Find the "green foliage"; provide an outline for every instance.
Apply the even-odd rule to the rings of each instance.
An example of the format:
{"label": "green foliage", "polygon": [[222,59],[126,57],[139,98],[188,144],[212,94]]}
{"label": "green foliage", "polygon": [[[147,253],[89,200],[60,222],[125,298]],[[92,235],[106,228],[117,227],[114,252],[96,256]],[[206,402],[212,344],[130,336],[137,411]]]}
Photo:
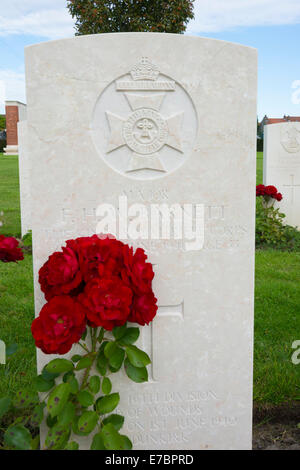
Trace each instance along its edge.
{"label": "green foliage", "polygon": [[265,248],[267,247],[284,250],[291,250],[300,251],[300,232],[295,228],[288,225],[284,225],[285,214],[281,213],[279,208],[275,208],[272,206],[266,206],[262,197],[256,197],[256,248]]}
{"label": "green foliage", "polygon": [[182,33],[185,31],[187,24],[194,16],[193,12],[194,0],[160,0],[122,0],[113,0],[109,1],[103,0],[67,0],[67,6],[72,17],[76,19],[76,35],[118,32],[143,32],[148,31],[153,32]]}
{"label": "green foliage", "polygon": [[12,426],[7,429],[4,436],[4,442],[9,448],[19,450],[31,450],[31,444],[32,438],[29,430],[24,427],[25,426],[19,425],[15,425],[17,426]]}
{"label": "green foliage", "polygon": [[[17,409],[24,410],[24,416],[15,419],[13,423],[8,426],[4,436],[4,448],[28,450],[35,450],[39,448],[39,436],[32,434],[32,429],[38,428],[44,419],[48,427],[48,432],[42,448],[50,450],[78,450],[78,444],[74,441],[68,442],[72,433],[81,436],[87,436],[96,429],[91,446],[91,450],[123,450],[132,448],[132,444],[129,438],[119,433],[124,423],[124,417],[118,414],[112,414],[119,404],[120,400],[120,394],[112,391],[112,382],[107,375],[120,369],[123,365],[125,356],[132,369],[138,371],[126,374],[136,382],[142,382],[146,380],[147,372],[145,365],[149,364],[150,360],[147,354],[132,344],[121,343],[125,337],[130,343],[139,337],[138,328],[129,328],[125,325],[114,330],[111,336],[109,332],[104,333],[111,338],[104,338],[103,329],[99,334],[92,328],[88,328],[89,336],[87,343],[92,345],[85,355],[76,355],[72,357],[72,361],[62,358],[53,359],[44,367],[41,374],[34,378],[32,389],[41,393],[40,401],[37,392],[23,390],[19,391],[13,401],[8,397],[0,398],[0,418]],[[98,374],[90,375],[92,369],[95,364],[98,371],[103,376],[101,380]],[[137,366],[132,365],[130,361]]]}
{"label": "green foliage", "polygon": [[0,117],[0,131],[2,131],[6,129],[6,116],[1,114]]}
{"label": "green foliage", "polygon": [[136,367],[131,364],[128,358],[125,361],[125,370],[128,377],[133,381],[137,383],[147,382],[148,378],[148,373],[146,367]]}

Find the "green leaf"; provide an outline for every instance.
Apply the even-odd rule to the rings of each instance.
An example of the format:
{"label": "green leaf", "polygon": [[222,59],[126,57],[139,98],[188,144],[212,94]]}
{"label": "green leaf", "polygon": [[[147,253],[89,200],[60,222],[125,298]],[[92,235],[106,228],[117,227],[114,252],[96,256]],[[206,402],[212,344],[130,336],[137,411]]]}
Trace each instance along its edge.
{"label": "green leaf", "polygon": [[69,402],[67,402],[65,406],[61,412],[57,417],[57,422],[59,425],[63,427],[68,426],[74,421],[75,417],[75,407],[73,403]]}
{"label": "green leaf", "polygon": [[61,412],[65,406],[68,400],[71,390],[71,386],[67,383],[62,383],[55,387],[55,388],[51,393],[48,400],[47,407],[49,412],[52,417],[58,416]]}
{"label": "green leaf", "polygon": [[94,402],[94,398],[92,394],[86,390],[83,390],[79,392],[77,396],[78,400],[83,407],[87,407],[92,405]]}
{"label": "green leaf", "polygon": [[123,363],[125,355],[125,351],[122,349],[118,347],[117,347],[112,355],[109,359],[109,364],[111,365],[115,372],[117,372],[121,367]]}
{"label": "green leaf", "polygon": [[7,429],[4,435],[4,441],[6,445],[13,448],[17,450],[28,450],[31,448],[31,444],[32,438],[30,433],[28,429],[21,425],[15,425],[17,426],[12,426]]}
{"label": "green leaf", "polygon": [[48,380],[44,379],[42,375],[38,375],[40,376],[35,377],[33,381],[33,386],[36,391],[41,392],[46,392],[50,390],[55,386],[55,382],[52,378],[52,380]]}
{"label": "green leaf", "polygon": [[40,442],[40,436],[39,434],[37,435],[32,439],[31,444],[31,450],[39,450]]}
{"label": "green leaf", "polygon": [[131,450],[133,445],[132,444],[131,440],[125,435],[121,435],[121,436],[123,443],[123,447],[121,447],[125,450]]}
{"label": "green leaf", "polygon": [[104,350],[104,354],[107,359],[109,359],[114,353],[117,347],[117,346],[116,342],[108,342],[105,347]]}
{"label": "green leaf", "polygon": [[30,421],[33,427],[38,427],[41,423],[43,421],[44,415],[44,411],[43,411],[46,405],[44,404],[46,403],[41,403],[34,408]]}
{"label": "green leaf", "polygon": [[70,442],[65,446],[64,450],[67,450],[74,451],[79,449],[79,444],[77,442],[73,441]]}
{"label": "green leaf", "polygon": [[108,365],[108,361],[106,357],[105,358],[103,351],[102,353],[98,355],[98,358],[96,363],[96,367],[99,373],[103,376],[106,374]]}
{"label": "green leaf", "polygon": [[79,389],[79,385],[74,373],[72,371],[67,373],[63,376],[63,381],[64,383],[68,383],[70,386],[71,392],[72,394],[76,394],[77,393]]}
{"label": "green leaf", "polygon": [[85,432],[81,432],[78,427],[78,423],[80,418],[79,416],[76,416],[74,422],[72,424],[72,429],[75,434],[81,436],[86,436],[90,433],[86,432],[85,434]]}
{"label": "green leaf", "polygon": [[105,446],[104,445],[103,436],[102,432],[101,432],[94,435],[93,440],[91,446],[91,450],[106,450]]}
{"label": "green leaf", "polygon": [[53,419],[49,413],[46,419],[47,426],[50,428],[54,426],[57,422],[57,417],[53,417]]}
{"label": "green leaf", "polygon": [[89,367],[91,366],[93,362],[93,358],[89,356],[86,356],[81,359],[80,360],[77,364],[75,369],[78,371]]}
{"label": "green leaf", "polygon": [[55,380],[60,374],[58,373],[51,373],[47,371],[45,367],[44,367],[42,371],[42,372],[41,376],[47,381]]}
{"label": "green leaf", "polygon": [[66,445],[70,435],[70,430],[68,426],[62,426],[57,423],[57,424],[50,428],[46,437],[45,444],[47,449],[52,450],[60,450],[64,449]]}
{"label": "green leaf", "polygon": [[118,340],[123,337],[125,333],[127,328],[125,323],[125,325],[118,327],[113,328],[112,332],[114,337]]}
{"label": "green leaf", "polygon": [[138,367],[143,367],[151,363],[151,361],[149,357],[146,353],[135,346],[131,345],[126,347],[126,350],[127,356],[131,364],[135,367],[140,368]]}
{"label": "green leaf", "polygon": [[67,371],[73,370],[74,366],[72,362],[66,359],[60,358],[58,358],[51,361],[47,364],[45,368],[47,372],[56,374],[60,374],[64,372],[69,372]]}
{"label": "green leaf", "polygon": [[15,343],[11,344],[6,347],[6,357],[9,357],[13,355],[17,350],[18,349],[18,345]]}
{"label": "green leaf", "polygon": [[73,363],[74,362],[77,362],[83,357],[80,355],[73,355],[71,359]]}
{"label": "green leaf", "polygon": [[125,333],[122,337],[120,341],[121,344],[128,345],[132,344],[136,342],[138,338],[140,333],[139,328],[135,327],[131,327],[133,328],[127,328],[126,332]]}
{"label": "green leaf", "polygon": [[110,379],[108,377],[104,377],[102,384],[102,390],[105,395],[106,395],[110,394],[112,387],[112,385]]}
{"label": "green leaf", "polygon": [[130,363],[128,359],[126,359],[124,364],[125,366],[125,370],[128,377],[132,380],[137,383],[140,383],[148,381],[148,373],[146,368],[144,367],[138,367],[140,368],[135,367]]}
{"label": "green leaf", "polygon": [[89,388],[93,394],[97,394],[100,390],[100,386],[101,384],[100,378],[96,375],[95,375],[91,377],[89,381]]}
{"label": "green leaf", "polygon": [[98,420],[98,414],[94,411],[85,411],[81,416],[78,421],[78,428],[80,432],[89,433],[94,429],[97,424]]}
{"label": "green leaf", "polygon": [[111,423],[110,423],[103,426],[102,431],[103,441],[106,449],[111,450],[122,450],[123,446],[123,441],[122,437]]}
{"label": "green leaf", "polygon": [[5,397],[0,399],[0,418],[9,411],[10,407],[11,407],[12,401],[9,397]]}
{"label": "green leaf", "polygon": [[98,342],[101,343],[103,339],[105,330],[103,329],[105,328],[101,328],[100,332],[97,339]]}
{"label": "green leaf", "polygon": [[106,414],[110,413],[118,406],[120,399],[119,393],[115,393],[99,398],[96,403],[97,411],[101,414]]}
{"label": "green leaf", "polygon": [[38,401],[38,399],[37,395],[32,393],[33,392],[25,391],[18,391],[16,397],[14,401],[14,406],[17,408],[25,408],[34,406]]}
{"label": "green leaf", "polygon": [[104,419],[103,422],[104,425],[109,423],[113,425],[117,431],[121,429],[124,423],[124,417],[120,415],[116,414],[111,414],[111,415]]}

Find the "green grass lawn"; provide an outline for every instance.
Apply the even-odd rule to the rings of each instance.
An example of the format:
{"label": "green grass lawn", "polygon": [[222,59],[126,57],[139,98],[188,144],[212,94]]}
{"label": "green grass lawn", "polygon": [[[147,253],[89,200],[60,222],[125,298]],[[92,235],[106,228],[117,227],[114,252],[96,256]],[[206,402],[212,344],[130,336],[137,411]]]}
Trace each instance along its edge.
{"label": "green grass lawn", "polygon": [[[294,365],[291,361],[292,350],[291,345],[294,340],[300,339],[300,253],[291,253],[268,250],[270,251],[256,251],[255,331],[254,394],[254,400],[258,403],[271,403],[275,404],[300,399],[300,365]],[[32,257],[27,254],[25,260],[17,265],[0,263],[0,336],[6,343],[15,342],[19,343],[19,349],[6,367],[0,365],[0,396],[24,388],[30,384],[35,372],[35,351],[30,329],[33,315]],[[0,157],[0,210],[4,211],[4,226],[0,229],[0,233],[15,235],[20,235],[18,179],[17,157]],[[257,181],[262,183],[262,153],[258,153],[257,170]]]}
{"label": "green grass lawn", "polygon": [[[5,156],[0,153],[0,221],[4,224],[0,229],[0,233],[7,235],[12,235],[20,237],[21,231],[19,190],[18,189],[19,184],[18,165],[18,156]],[[1,214],[3,211],[3,217]]]}
{"label": "green grass lawn", "polygon": [[256,174],[257,180],[257,184],[262,184],[263,182],[263,152],[257,152],[257,169]]}

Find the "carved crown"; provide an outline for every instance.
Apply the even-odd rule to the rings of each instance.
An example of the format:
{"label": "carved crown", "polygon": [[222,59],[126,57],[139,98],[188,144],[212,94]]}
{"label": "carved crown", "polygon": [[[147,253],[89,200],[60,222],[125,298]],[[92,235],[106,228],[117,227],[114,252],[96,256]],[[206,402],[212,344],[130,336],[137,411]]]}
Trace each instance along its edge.
{"label": "carved crown", "polygon": [[151,63],[149,59],[146,57],[142,57],[142,58],[139,63],[134,66],[131,72],[131,77],[132,75],[133,80],[156,80],[159,74],[159,71],[157,66]]}

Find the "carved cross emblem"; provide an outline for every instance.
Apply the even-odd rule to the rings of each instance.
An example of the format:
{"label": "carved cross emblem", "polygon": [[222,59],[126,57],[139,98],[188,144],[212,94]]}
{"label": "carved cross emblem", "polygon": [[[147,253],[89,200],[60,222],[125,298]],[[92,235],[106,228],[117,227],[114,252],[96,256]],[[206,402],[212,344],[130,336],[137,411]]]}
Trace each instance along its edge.
{"label": "carved cross emblem", "polygon": [[[129,105],[129,112],[127,116],[121,116],[106,110],[106,114],[109,124],[110,136],[106,152],[109,153],[123,146],[127,146],[131,150],[132,155],[126,172],[130,172],[142,169],[150,169],[162,172],[166,171],[160,156],[159,152],[164,146],[168,146],[178,152],[183,153],[181,141],[181,128],[184,115],[182,111],[166,117],[159,111],[167,92],[172,92],[175,88],[175,81],[158,80],[159,73],[156,67],[146,58],[142,58],[141,62],[133,68],[131,75],[133,80],[125,82],[117,82],[117,91],[122,91]],[[158,94],[157,91],[164,91]]]}

